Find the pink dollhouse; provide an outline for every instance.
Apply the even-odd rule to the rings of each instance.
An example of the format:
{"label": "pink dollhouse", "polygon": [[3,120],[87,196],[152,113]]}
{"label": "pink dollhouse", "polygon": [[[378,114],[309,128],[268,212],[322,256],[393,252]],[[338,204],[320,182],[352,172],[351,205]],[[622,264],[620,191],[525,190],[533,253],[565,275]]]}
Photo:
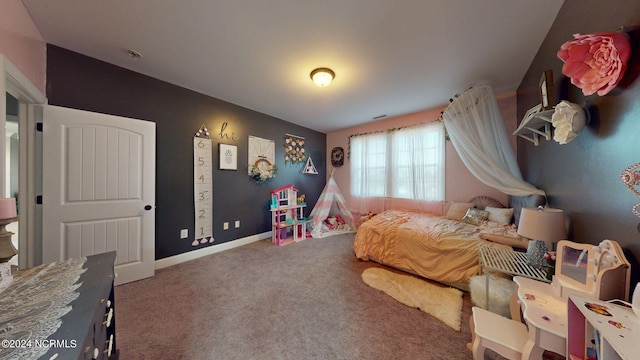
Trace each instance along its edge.
{"label": "pink dollhouse", "polygon": [[270,209],[272,217],[272,240],[275,245],[284,245],[306,239],[307,235],[307,225],[312,219],[304,217],[304,209],[307,205],[302,199],[304,198],[298,196],[298,190],[292,185],[288,185],[271,191],[271,196]]}

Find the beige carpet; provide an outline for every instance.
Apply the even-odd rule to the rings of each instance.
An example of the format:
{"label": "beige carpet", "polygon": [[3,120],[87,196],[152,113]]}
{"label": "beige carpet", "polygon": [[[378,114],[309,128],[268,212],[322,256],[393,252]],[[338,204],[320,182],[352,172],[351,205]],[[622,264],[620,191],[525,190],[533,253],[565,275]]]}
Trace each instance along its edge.
{"label": "beige carpet", "polygon": [[408,306],[417,308],[435,317],[456,331],[460,331],[462,306],[463,306],[462,292],[457,289],[440,285],[433,284],[414,276],[396,273],[380,268],[368,268],[363,271],[362,276],[363,281],[368,285],[384,292],[398,301]]}

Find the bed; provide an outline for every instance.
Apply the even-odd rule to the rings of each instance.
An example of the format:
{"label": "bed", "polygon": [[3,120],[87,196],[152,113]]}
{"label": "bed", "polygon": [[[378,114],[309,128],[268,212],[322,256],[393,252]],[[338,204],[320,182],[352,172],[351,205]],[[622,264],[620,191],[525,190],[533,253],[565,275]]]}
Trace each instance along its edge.
{"label": "bed", "polygon": [[[463,286],[468,283],[470,278],[480,272],[479,255],[479,243],[485,243],[493,246],[526,248],[527,241],[517,235],[515,225],[519,219],[520,209],[524,207],[536,207],[545,203],[544,196],[510,197],[508,207],[489,197],[479,196],[466,203],[452,203],[445,215],[441,216],[420,212],[394,209],[381,212],[360,225],[355,236],[354,251],[358,260],[373,261],[443,283]],[[505,215],[512,213],[507,222]],[[469,220],[469,214],[476,216]]]}

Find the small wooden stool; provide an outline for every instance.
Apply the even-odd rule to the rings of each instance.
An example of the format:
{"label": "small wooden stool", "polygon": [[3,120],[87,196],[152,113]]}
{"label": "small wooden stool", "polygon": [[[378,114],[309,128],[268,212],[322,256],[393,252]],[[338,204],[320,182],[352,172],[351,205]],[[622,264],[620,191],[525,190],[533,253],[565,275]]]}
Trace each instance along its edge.
{"label": "small wooden stool", "polygon": [[478,307],[473,307],[474,337],[472,348],[474,360],[483,360],[485,349],[490,349],[509,359],[521,359],[523,350],[528,339],[528,330],[525,324],[499,315],[488,311]]}

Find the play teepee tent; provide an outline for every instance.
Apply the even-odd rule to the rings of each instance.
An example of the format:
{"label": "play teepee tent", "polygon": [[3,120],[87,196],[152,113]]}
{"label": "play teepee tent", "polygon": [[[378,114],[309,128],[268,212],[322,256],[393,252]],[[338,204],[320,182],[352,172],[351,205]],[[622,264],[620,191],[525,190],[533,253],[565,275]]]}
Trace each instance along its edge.
{"label": "play teepee tent", "polygon": [[311,224],[312,228],[311,234],[315,239],[342,233],[355,232],[356,228],[354,219],[332,174],[324,188],[310,215],[313,220]]}

